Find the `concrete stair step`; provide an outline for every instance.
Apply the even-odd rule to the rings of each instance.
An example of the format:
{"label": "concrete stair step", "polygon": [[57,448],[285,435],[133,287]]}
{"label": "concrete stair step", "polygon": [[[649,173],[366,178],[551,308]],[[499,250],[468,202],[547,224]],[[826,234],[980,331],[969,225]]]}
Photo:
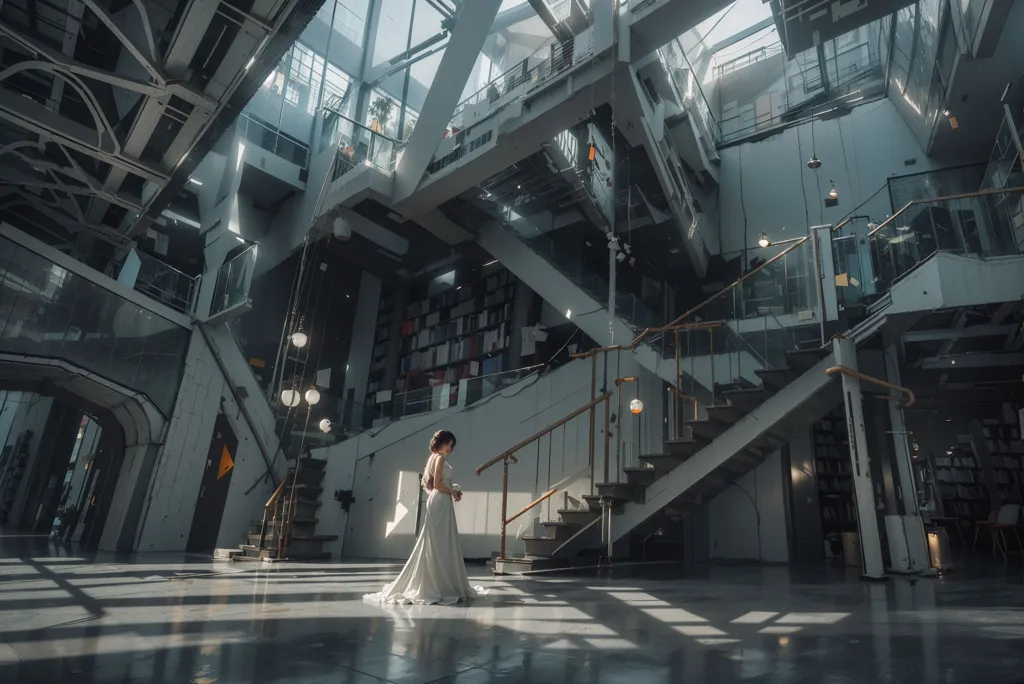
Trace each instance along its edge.
{"label": "concrete stair step", "polygon": [[753,389],[748,389],[727,391],[722,394],[722,398],[728,401],[731,405],[749,413],[757,408],[773,395],[771,392],[763,388],[757,388]]}
{"label": "concrete stair step", "polygon": [[638,460],[653,466],[656,472],[656,478],[669,472],[685,461],[689,457],[676,453],[663,453],[661,454],[649,454],[640,456]]}
{"label": "concrete stair step", "polygon": [[627,482],[632,486],[646,487],[652,483],[657,479],[658,473],[656,467],[630,467],[622,469],[627,477]]}
{"label": "concrete stair step", "polygon": [[581,526],[577,524],[560,521],[544,521],[541,524],[547,534],[548,538],[564,541],[569,539],[579,530]]}
{"label": "concrete stair step", "polygon": [[803,371],[811,368],[831,353],[831,349],[814,348],[809,349],[791,350],[785,353],[789,367],[798,371]]}
{"label": "concrete stair step", "polygon": [[579,510],[565,509],[559,509],[557,512],[563,522],[574,524],[581,527],[596,518],[599,514],[588,509]]}
{"label": "concrete stair step", "polygon": [[731,425],[736,423],[749,413],[735,406],[711,406],[706,409],[707,414],[710,419]]}
{"label": "concrete stair step", "polygon": [[686,424],[695,439],[703,438],[709,441],[714,440],[732,426],[728,423],[721,422],[711,419],[706,420],[691,421]]}
{"label": "concrete stair step", "polygon": [[709,444],[712,440],[699,435],[694,435],[692,439],[668,440],[664,442],[665,447],[669,453],[675,456],[680,456],[684,458],[688,458],[692,456]]}
{"label": "concrete stair step", "polygon": [[801,372],[790,369],[790,368],[765,369],[757,370],[754,372],[762,381],[764,388],[770,391],[774,394],[787,386],[799,376]]}

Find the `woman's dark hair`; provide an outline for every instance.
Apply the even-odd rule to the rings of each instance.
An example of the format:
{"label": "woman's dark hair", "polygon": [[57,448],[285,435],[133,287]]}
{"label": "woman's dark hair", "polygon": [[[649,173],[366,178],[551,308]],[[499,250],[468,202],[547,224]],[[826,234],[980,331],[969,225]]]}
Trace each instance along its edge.
{"label": "woman's dark hair", "polygon": [[445,430],[438,430],[433,436],[430,441],[429,448],[432,453],[437,453],[440,448],[445,445],[450,445],[452,449],[454,449],[457,441],[455,436],[452,432]]}

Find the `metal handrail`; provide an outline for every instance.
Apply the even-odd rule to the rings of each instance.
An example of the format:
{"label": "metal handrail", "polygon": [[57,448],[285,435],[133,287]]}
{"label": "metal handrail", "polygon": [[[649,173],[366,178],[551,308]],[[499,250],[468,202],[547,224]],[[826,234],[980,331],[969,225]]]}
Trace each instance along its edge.
{"label": "metal handrail", "polygon": [[1024,185],[1010,188],[995,188],[976,191],[968,193],[961,193],[933,198],[928,198],[912,200],[905,205],[894,214],[868,233],[867,237],[870,238],[896,219],[898,217],[915,205],[936,203],[999,194],[1020,192],[1024,192]]}
{"label": "metal handrail", "polygon": [[831,377],[837,375],[847,375],[858,379],[858,380],[904,394],[904,398],[888,396],[884,398],[891,400],[898,401],[905,408],[915,405],[916,397],[913,391],[907,387],[899,386],[841,365],[829,367],[825,370],[825,374]]}
{"label": "metal handrail", "polygon": [[540,497],[539,497],[515,514],[505,520],[506,525],[507,524],[512,522],[536,506],[549,498],[558,491],[557,488],[552,488],[546,493]]}
{"label": "metal handrail", "polygon": [[[605,404],[605,464],[606,476],[610,447],[608,426],[610,421],[609,403],[614,392],[605,392],[588,403],[476,468],[477,476],[499,462],[503,463],[500,536],[498,560],[505,559],[507,525],[518,517],[558,491],[553,489],[511,517],[507,517],[508,474],[509,462],[518,463],[515,453],[577,417],[593,409],[602,402]],[[591,438],[589,455],[591,479],[593,482],[594,462],[594,444]],[[593,419],[590,426],[593,433]]]}

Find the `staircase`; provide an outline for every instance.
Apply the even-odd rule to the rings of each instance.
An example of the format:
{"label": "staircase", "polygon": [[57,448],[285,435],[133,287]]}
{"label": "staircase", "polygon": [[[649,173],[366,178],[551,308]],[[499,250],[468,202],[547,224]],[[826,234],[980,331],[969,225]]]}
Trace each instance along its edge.
{"label": "staircase", "polygon": [[331,554],[323,549],[324,543],[337,540],[337,535],[316,534],[317,514],[321,505],[322,483],[326,461],[307,457],[295,459],[293,466],[265,506],[263,519],[252,521],[252,529],[247,535],[246,543],[239,545],[238,552],[230,554],[234,561],[312,561],[329,559]]}
{"label": "staircase", "polygon": [[[544,534],[523,536],[525,556],[495,560],[495,574],[513,574],[593,563],[603,553],[609,537],[614,543],[628,537],[643,539],[687,517],[758,466],[797,433],[838,406],[842,399],[840,385],[824,372],[836,364],[830,343],[820,348],[786,350],[786,364],[755,371],[761,386],[738,387],[720,392],[715,403],[705,409],[706,418],[687,423],[689,435],[664,441],[660,452],[640,455],[635,463],[627,463],[613,481],[597,482],[591,495],[584,496],[580,508],[558,510],[558,520],[541,523]],[[846,336],[859,344],[878,333],[887,321],[884,302]],[[612,515],[602,518],[602,507],[610,507]],[[601,522],[606,518],[611,529],[603,532]]]}

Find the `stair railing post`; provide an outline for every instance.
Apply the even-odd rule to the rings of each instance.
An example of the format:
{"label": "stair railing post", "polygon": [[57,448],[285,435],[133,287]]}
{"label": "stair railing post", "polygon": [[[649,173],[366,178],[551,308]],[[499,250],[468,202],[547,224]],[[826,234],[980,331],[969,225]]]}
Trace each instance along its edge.
{"label": "stair railing post", "polygon": [[712,406],[716,405],[715,361],[714,352],[714,347],[713,328],[708,328],[710,344],[709,351],[710,364],[711,382]]}
{"label": "stair railing post", "polygon": [[610,397],[606,397],[604,401],[605,406],[604,427],[604,482],[607,482],[609,477],[610,438],[609,430],[610,426]]}
{"label": "stair railing post", "polygon": [[[675,384],[677,392],[681,391],[680,370],[680,358],[679,335],[679,329],[674,329],[675,357]],[[678,393],[673,393],[675,412],[675,438],[680,440],[680,407]]]}
{"label": "stair railing post", "polygon": [[507,454],[503,461],[502,497],[501,512],[500,545],[499,546],[499,560],[504,560],[506,551],[507,503],[508,481],[508,459]]}
{"label": "stair railing post", "polygon": [[[591,492],[592,495],[595,490],[594,476],[595,458],[595,438],[596,416],[596,406],[591,406],[589,413],[589,457]],[[591,392],[590,401],[593,402],[596,398],[596,362],[597,354],[591,355]]]}

